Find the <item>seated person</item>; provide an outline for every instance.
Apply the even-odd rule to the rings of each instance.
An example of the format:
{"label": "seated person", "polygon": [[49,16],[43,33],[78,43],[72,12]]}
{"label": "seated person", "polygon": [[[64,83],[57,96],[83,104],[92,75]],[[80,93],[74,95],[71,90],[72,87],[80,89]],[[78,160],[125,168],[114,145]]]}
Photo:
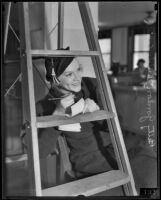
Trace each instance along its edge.
{"label": "seated person", "polygon": [[135,68],[134,72],[138,72],[140,77],[142,80],[142,81],[146,81],[147,80],[148,72],[148,67],[147,69],[144,65],[145,61],[144,59],[139,59],[137,63],[137,66],[139,67]]}
{"label": "seated person", "polygon": [[[112,148],[107,126],[105,125],[104,121],[99,121],[95,122],[87,122],[79,124],[75,124],[75,130],[69,128],[66,130],[61,127],[53,128],[39,129],[39,139],[40,157],[45,156],[53,150],[55,149],[58,136],[61,134],[65,135],[66,140],[68,145],[70,149],[70,160],[72,164],[73,168],[77,175],[77,177],[90,175],[107,171],[114,169],[117,169],[117,165],[116,161],[114,157],[114,153]],[[77,58],[71,57],[56,57],[52,58],[47,58],[45,61],[45,65],[47,73],[46,78],[51,84],[51,88],[48,95],[42,100],[37,104],[37,115],[65,115],[67,108],[78,101],[82,98],[85,100],[85,104],[84,108],[83,113],[96,111],[102,107],[99,94],[98,93],[98,88],[96,84],[96,80],[93,78],[82,78],[82,69],[77,62]],[[59,98],[62,97],[62,99],[58,100],[48,100],[54,98]],[[54,78],[52,72],[54,68],[55,73]],[[57,86],[56,82],[61,82]]]}

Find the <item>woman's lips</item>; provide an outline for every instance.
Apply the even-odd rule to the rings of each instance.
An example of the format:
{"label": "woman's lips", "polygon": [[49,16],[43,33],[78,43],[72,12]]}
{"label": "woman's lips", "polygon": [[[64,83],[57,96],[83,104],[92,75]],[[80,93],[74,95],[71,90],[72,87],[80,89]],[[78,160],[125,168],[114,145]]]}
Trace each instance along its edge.
{"label": "woman's lips", "polygon": [[80,86],[82,84],[79,82],[71,84],[74,86]]}

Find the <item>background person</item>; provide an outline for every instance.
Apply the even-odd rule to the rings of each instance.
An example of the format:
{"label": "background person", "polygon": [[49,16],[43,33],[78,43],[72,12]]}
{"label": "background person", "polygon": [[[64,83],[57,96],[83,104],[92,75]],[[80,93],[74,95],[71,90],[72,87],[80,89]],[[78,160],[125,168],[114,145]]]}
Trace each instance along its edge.
{"label": "background person", "polygon": [[140,77],[144,80],[147,80],[148,72],[148,68],[144,66],[145,60],[143,59],[139,59],[137,63],[137,68],[135,68],[134,72],[138,72]]}

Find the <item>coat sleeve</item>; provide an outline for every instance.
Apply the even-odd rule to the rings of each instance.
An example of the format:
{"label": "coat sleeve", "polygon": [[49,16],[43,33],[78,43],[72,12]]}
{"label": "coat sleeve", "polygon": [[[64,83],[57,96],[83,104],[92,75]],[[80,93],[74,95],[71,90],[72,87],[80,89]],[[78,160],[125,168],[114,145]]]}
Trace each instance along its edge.
{"label": "coat sleeve", "polygon": [[49,101],[50,96],[48,95],[50,94],[47,95],[42,99],[36,103],[36,112],[37,116],[40,116],[51,115],[55,109],[56,106],[53,101]]}
{"label": "coat sleeve", "polygon": [[[100,109],[103,109],[103,103],[102,105],[101,95],[99,90],[98,83],[96,78],[92,78],[86,77],[85,76],[84,81],[87,87],[90,94],[89,97],[92,99],[99,105]],[[109,130],[106,120],[98,120],[100,121],[96,121],[92,123],[94,124],[96,129],[99,130],[102,136],[100,137],[104,138],[104,141],[110,141],[109,137],[109,133],[108,135],[108,139],[106,138],[107,136],[106,132],[109,132]],[[111,142],[106,142],[106,144],[109,143]]]}
{"label": "coat sleeve", "polygon": [[[56,150],[57,142],[58,138],[61,133],[62,132],[58,131],[55,127],[50,127],[48,128],[44,128],[38,129],[38,136],[39,150],[40,158],[43,158],[49,155],[50,154],[54,153]],[[40,100],[36,105],[36,110],[37,116],[40,116],[51,115],[53,111],[55,108],[55,106],[52,101],[48,101],[49,96],[47,95],[44,99]]]}

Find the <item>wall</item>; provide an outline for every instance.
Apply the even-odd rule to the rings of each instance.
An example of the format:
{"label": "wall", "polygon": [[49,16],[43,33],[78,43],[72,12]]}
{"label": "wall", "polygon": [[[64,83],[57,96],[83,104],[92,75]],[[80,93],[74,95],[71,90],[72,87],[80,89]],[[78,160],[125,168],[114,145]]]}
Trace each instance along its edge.
{"label": "wall", "polygon": [[127,54],[128,48],[127,50],[128,44],[128,28],[126,27],[122,28],[116,28],[112,29],[112,61],[114,62],[118,62],[122,65],[126,65],[127,63]]}
{"label": "wall", "polygon": [[[89,50],[85,34],[79,10],[77,3],[71,2],[72,3],[68,3],[64,11],[65,16],[64,27],[64,46],[70,46],[72,50]],[[88,58],[78,57],[79,60],[83,66],[84,70],[84,76],[96,77],[95,76],[95,75],[92,63],[90,58]],[[97,2],[91,2],[93,3],[89,3],[91,10],[93,18],[95,25],[97,31],[98,29],[98,9]]]}
{"label": "wall", "polygon": [[[33,49],[57,49],[57,38],[58,6],[58,2],[39,2],[37,3],[30,3],[30,20],[31,36],[31,40],[32,44],[31,45]],[[76,2],[69,2],[64,4],[64,30],[63,47],[70,46],[71,50],[88,50],[88,47],[85,34],[83,28],[82,22],[81,20],[78,6]],[[40,99],[47,93],[48,89],[44,85],[37,72],[34,70],[35,94],[36,102]],[[79,61],[80,61],[84,68],[84,76],[88,76],[95,77],[93,66],[90,58],[85,58],[79,57]],[[90,2],[90,6],[92,14],[97,32],[98,30],[98,2]],[[34,62],[41,74],[45,80],[45,74],[44,61],[40,60],[41,61]]]}

